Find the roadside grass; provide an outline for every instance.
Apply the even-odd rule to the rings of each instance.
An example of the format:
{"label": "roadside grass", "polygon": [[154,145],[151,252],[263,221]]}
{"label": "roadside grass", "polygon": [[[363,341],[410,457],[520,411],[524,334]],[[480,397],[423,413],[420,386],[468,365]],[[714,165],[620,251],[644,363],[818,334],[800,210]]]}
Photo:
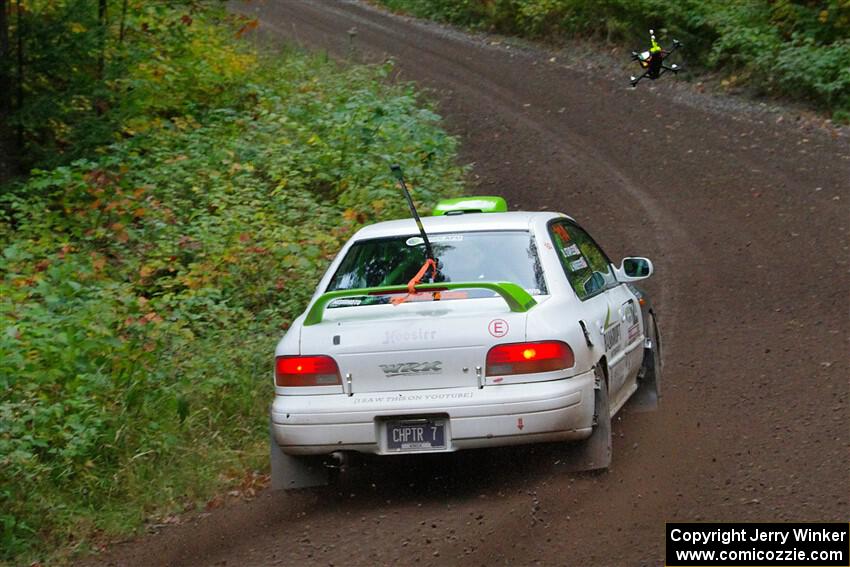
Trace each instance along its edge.
{"label": "roadside grass", "polygon": [[[150,37],[156,57],[131,70],[135,112],[123,118],[115,142],[65,166],[33,171],[27,179],[2,188],[0,195],[0,438],[0,560],[20,565],[34,561],[61,561],[138,528],[146,521],[189,509],[227,488],[251,485],[251,471],[266,470],[267,407],[271,390],[272,353],[275,343],[309,299],[321,274],[344,240],[361,224],[407,215],[387,165],[396,161],[403,165],[417,199],[426,209],[440,197],[459,194],[464,170],[455,165],[456,141],[441,129],[439,118],[408,85],[392,85],[386,80],[392,65],[339,67],[325,59],[290,51],[264,58],[234,37],[239,23],[196,10],[180,39],[193,47],[179,54]],[[180,18],[179,11],[161,17]]]}
{"label": "roadside grass", "polygon": [[389,8],[418,16],[463,26],[530,38],[557,41],[563,38],[596,38],[631,49],[649,46],[648,29],[656,30],[661,43],[666,46],[674,36],[686,45],[683,55],[688,67],[696,71],[716,71],[723,77],[722,85],[729,89],[745,87],[756,96],[782,97],[803,102],[830,115],[835,122],[850,124],[850,4],[844,0],[825,0],[821,2],[750,0],[731,2],[720,0],[689,0],[678,2],[662,0],[469,0],[371,0]]}

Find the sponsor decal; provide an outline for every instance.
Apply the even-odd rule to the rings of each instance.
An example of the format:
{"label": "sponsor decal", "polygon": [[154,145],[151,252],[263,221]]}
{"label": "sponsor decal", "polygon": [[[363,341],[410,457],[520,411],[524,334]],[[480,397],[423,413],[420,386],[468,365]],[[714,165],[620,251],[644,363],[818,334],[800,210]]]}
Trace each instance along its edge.
{"label": "sponsor decal", "polygon": [[577,245],[573,244],[562,249],[563,252],[566,257],[577,256],[581,254],[581,253]]}
{"label": "sponsor decal", "polygon": [[435,361],[433,362],[408,362],[392,364],[383,364],[379,365],[383,371],[386,377],[407,376],[433,375],[442,373],[442,361]]}
{"label": "sponsor decal", "polygon": [[434,341],[438,331],[421,328],[412,328],[412,329],[385,331],[385,337],[381,344],[388,345],[411,342]]}
{"label": "sponsor decal", "polygon": [[624,313],[624,317],[627,327],[628,342],[631,343],[640,333],[639,319],[637,313],[637,309],[633,301],[629,301],[623,305]]}
{"label": "sponsor decal", "polygon": [[361,305],[362,301],[361,299],[353,298],[343,298],[332,301],[329,306],[330,308],[339,307],[357,306]]}
{"label": "sponsor decal", "polygon": [[491,335],[496,338],[500,338],[506,336],[509,331],[509,326],[506,320],[500,319],[491,320],[488,326],[488,330]]}
{"label": "sponsor decal", "polygon": [[[429,235],[429,241],[432,243],[455,242],[463,240],[463,235],[455,234],[450,234],[446,235]],[[405,243],[409,246],[415,246],[423,244],[424,240],[419,236],[415,236],[407,239]]]}
{"label": "sponsor decal", "polygon": [[625,303],[623,307],[624,311],[624,318],[628,326],[638,325],[637,309],[636,308],[634,302],[630,301]]}
{"label": "sponsor decal", "polygon": [[566,242],[571,240],[570,236],[564,226],[560,224],[553,225],[553,232],[560,238],[562,242]]}
{"label": "sponsor decal", "polygon": [[571,271],[577,271],[588,267],[587,261],[582,257],[577,260],[569,262],[569,267]]}
{"label": "sponsor decal", "polygon": [[473,392],[458,392],[456,393],[411,394],[413,395],[400,394],[389,396],[378,396],[354,397],[354,404],[382,403],[413,402],[426,401],[434,401],[473,398]]}

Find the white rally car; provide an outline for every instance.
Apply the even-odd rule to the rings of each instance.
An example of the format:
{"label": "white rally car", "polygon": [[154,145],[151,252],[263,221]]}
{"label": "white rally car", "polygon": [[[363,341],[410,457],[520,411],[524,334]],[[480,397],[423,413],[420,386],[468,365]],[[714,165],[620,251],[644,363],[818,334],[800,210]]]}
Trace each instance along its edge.
{"label": "white rally car", "polygon": [[637,407],[655,407],[661,363],[659,334],[654,313],[642,293],[629,283],[651,276],[654,266],[647,258],[629,257],[615,267],[591,236],[567,215],[549,212],[486,212],[507,210],[503,199],[479,197],[442,202],[435,216],[421,219],[439,269],[424,271],[425,243],[413,219],[384,222],[362,228],[348,241],[324,275],[305,313],[298,317],[277,346],[274,375],[275,393],[270,415],[272,483],[275,488],[293,488],[326,483],[325,460],[354,452],[384,455],[439,452],[530,443],[574,441],[578,469],[607,468],[611,458],[611,418],[638,391]]}

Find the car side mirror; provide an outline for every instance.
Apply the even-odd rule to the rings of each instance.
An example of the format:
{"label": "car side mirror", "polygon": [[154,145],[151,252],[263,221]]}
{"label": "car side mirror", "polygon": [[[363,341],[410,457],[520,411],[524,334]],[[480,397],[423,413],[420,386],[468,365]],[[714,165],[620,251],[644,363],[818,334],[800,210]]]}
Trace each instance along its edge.
{"label": "car side mirror", "polygon": [[629,282],[642,280],[651,276],[654,270],[652,262],[648,258],[638,257],[625,257],[619,268],[616,268],[617,275],[617,279],[622,282]]}

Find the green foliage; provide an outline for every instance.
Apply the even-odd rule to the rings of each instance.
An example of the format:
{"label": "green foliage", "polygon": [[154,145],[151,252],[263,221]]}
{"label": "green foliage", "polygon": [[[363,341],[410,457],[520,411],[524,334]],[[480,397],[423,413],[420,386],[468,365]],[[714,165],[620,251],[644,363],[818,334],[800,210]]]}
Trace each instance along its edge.
{"label": "green foliage", "polygon": [[646,45],[648,28],[659,30],[664,38],[676,37],[686,44],[688,66],[720,70],[735,78],[733,82],[746,82],[758,90],[807,101],[817,107],[832,111],[839,121],[850,112],[850,4],[847,0],[743,0],[737,3],[718,0],[685,0],[677,2],[656,0],[379,0],[392,9],[408,11],[416,15],[467,26],[535,38],[555,39],[565,36],[594,37],[625,44],[632,48]]}
{"label": "green foliage", "polygon": [[[34,171],[29,179],[4,189],[0,202],[0,509],[2,559],[21,561],[134,527],[151,515],[182,507],[235,480],[246,468],[263,468],[273,345],[310,298],[318,278],[345,238],[362,223],[407,215],[387,165],[396,160],[404,166],[417,200],[426,206],[458,192],[462,171],[453,165],[456,142],[439,128],[439,116],[421,105],[411,87],[386,84],[390,67],[340,69],[325,61],[290,52],[266,61],[241,46],[216,12],[193,11],[192,24],[176,34],[169,27],[184,9],[156,6],[132,50],[145,53],[118,89],[130,99],[120,111],[121,130],[111,145],[67,165]],[[115,118],[90,114],[72,119],[78,132],[97,128],[88,122]],[[57,106],[71,104],[57,93]]]}
{"label": "green foliage", "polygon": [[476,25],[486,21],[490,13],[487,4],[477,0],[379,0],[391,9],[405,11],[421,17],[426,17],[462,25]]}
{"label": "green foliage", "polygon": [[[54,167],[88,155],[99,146],[117,141],[126,133],[127,122],[143,113],[156,113],[164,118],[187,111],[189,106],[197,108],[225,95],[229,83],[220,74],[233,78],[238,71],[240,55],[228,45],[228,37],[211,36],[198,43],[195,17],[199,15],[208,22],[225,20],[227,16],[218,2],[198,0],[167,2],[146,2],[142,0],[127,0],[127,11],[122,10],[124,0],[107,0],[105,20],[99,18],[99,0],[56,0],[48,2],[30,2],[19,0],[12,5],[10,35],[15,54],[0,70],[17,81],[21,77],[21,97],[15,84],[14,110],[9,119],[10,127],[21,130],[23,147],[19,148],[22,169]],[[199,52],[204,49],[214,49],[223,59],[214,60]],[[17,61],[18,38],[22,54],[23,67],[19,68]]]}

